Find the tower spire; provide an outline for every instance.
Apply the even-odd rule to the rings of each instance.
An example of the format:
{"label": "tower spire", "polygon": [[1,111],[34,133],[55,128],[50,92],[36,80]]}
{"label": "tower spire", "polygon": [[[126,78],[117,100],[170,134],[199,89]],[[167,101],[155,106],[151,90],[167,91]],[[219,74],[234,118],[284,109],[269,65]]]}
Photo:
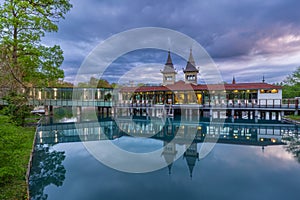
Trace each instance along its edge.
{"label": "tower spire", "polygon": [[232,84],[236,84],[235,76],[233,76],[232,83]]}
{"label": "tower spire", "polygon": [[192,48],[190,48],[190,51],[189,58],[188,62],[194,66],[196,66],[193,56],[192,52]]}
{"label": "tower spire", "polygon": [[165,65],[173,66],[172,59],[171,58],[170,51],[169,49],[168,54],[167,60]]}
{"label": "tower spire", "polygon": [[164,68],[161,72],[163,75],[163,85],[174,84],[176,79],[176,75],[177,73],[174,68],[173,62],[172,62],[170,50],[169,49],[168,54],[167,60],[164,67]]}
{"label": "tower spire", "polygon": [[199,72],[199,71],[196,67],[196,65],[193,57],[192,50],[190,47],[190,51],[189,58],[186,65],[185,69],[183,69],[183,71],[185,75],[185,82],[188,83],[197,84],[197,75]]}

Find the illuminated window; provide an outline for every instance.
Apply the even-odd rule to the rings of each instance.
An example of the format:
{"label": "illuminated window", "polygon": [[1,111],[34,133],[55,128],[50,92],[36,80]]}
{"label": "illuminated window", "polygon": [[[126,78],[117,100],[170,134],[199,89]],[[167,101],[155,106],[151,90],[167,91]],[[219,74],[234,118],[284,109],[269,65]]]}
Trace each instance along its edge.
{"label": "illuminated window", "polygon": [[277,89],[273,89],[272,91],[271,89],[271,93],[278,93],[278,90]]}

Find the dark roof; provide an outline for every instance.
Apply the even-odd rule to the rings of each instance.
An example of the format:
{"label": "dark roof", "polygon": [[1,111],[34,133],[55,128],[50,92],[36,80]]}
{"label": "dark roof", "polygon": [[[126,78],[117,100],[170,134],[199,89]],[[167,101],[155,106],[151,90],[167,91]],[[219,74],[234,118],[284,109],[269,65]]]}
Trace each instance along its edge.
{"label": "dark roof", "polygon": [[186,68],[182,71],[187,72],[197,72],[198,74],[199,71],[196,67],[189,62],[187,62]]}
{"label": "dark roof", "polygon": [[120,90],[123,92],[143,92],[164,91],[181,91],[202,90],[249,90],[268,89],[280,89],[283,87],[266,83],[246,83],[226,84],[208,84],[210,85],[200,84],[196,85],[187,83],[181,80],[172,84],[164,86],[150,86],[130,87],[124,87]]}
{"label": "dark roof", "polygon": [[164,69],[160,72],[165,73],[176,73],[175,68],[174,70],[174,65],[173,65],[170,53],[170,51],[168,51],[168,56]]}
{"label": "dark roof", "polygon": [[198,73],[199,71],[196,67],[196,66],[192,53],[192,49],[190,49],[190,53],[188,62],[187,63],[186,68],[182,71],[187,72],[196,72]]}

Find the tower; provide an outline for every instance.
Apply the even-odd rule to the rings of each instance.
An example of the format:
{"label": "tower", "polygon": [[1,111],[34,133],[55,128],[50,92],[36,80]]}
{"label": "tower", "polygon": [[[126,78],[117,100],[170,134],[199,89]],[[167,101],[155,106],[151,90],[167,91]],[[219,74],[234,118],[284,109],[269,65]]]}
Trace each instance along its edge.
{"label": "tower", "polygon": [[232,84],[236,84],[235,76],[233,76],[232,83]]}
{"label": "tower", "polygon": [[197,143],[193,142],[186,150],[183,156],[186,160],[189,170],[191,179],[192,177],[192,175],[194,167],[196,163],[196,160],[199,160],[199,153],[197,151]]}
{"label": "tower", "polygon": [[196,66],[192,53],[192,49],[190,49],[190,53],[188,61],[186,67],[183,71],[185,76],[185,82],[188,83],[197,84],[197,75],[199,72],[199,71],[196,67]]}
{"label": "tower", "polygon": [[163,75],[163,85],[174,84],[176,80],[176,75],[177,73],[174,68],[171,57],[170,52],[169,50],[168,52],[168,56],[166,64],[165,64],[164,68],[161,72]]}
{"label": "tower", "polygon": [[173,163],[175,160],[177,152],[176,148],[176,144],[172,142],[168,142],[164,141],[164,149],[162,153],[162,156],[163,154],[165,160],[168,165],[168,170],[170,175],[171,173],[171,171]]}

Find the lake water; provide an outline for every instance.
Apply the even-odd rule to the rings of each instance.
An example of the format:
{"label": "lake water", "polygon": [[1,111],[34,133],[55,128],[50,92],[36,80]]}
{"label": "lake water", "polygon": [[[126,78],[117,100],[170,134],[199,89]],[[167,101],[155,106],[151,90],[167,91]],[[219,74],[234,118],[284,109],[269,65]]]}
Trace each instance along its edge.
{"label": "lake water", "polygon": [[[125,118],[114,120],[110,118],[101,119],[97,121],[81,120],[74,119],[68,120],[51,120],[46,122],[38,129],[37,138],[30,178],[30,190],[32,199],[47,199],[51,200],[66,199],[76,200],[121,199],[216,199],[246,200],[261,199],[283,199],[296,200],[300,199],[300,144],[298,135],[299,127],[278,122],[267,123],[263,122],[257,124],[249,122],[241,123],[217,123],[153,119],[137,119]],[[118,154],[112,149],[103,148],[103,146],[112,145],[128,154]],[[133,155],[143,155],[141,159],[130,157]],[[150,152],[157,152],[153,156]]]}

